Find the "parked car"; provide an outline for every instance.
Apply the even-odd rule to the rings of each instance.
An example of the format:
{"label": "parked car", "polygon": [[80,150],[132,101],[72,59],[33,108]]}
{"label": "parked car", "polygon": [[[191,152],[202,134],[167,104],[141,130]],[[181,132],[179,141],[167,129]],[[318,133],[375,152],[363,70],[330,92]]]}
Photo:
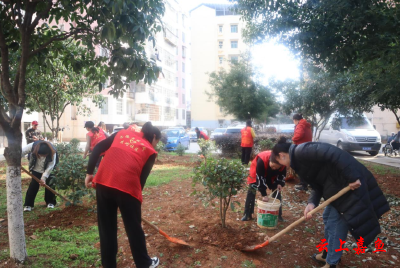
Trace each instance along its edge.
{"label": "parked car", "polygon": [[219,128],[215,129],[215,130],[211,132],[210,139],[214,140],[213,139],[217,136],[220,136],[224,134],[226,130],[226,128]]}
{"label": "parked car", "polygon": [[126,129],[123,127],[114,127],[113,131],[111,135],[118,132],[123,129]]}
{"label": "parked car", "polygon": [[165,150],[170,151],[175,151],[178,145],[180,144],[183,146],[187,149],[189,149],[190,144],[190,140],[188,135],[186,134],[184,130],[183,131],[179,129],[167,129],[162,132],[165,133],[167,137],[167,143],[165,147]]}
{"label": "parked car", "polygon": [[291,134],[293,135],[294,133],[295,125],[293,124],[281,124],[276,126],[279,128],[277,128],[276,133],[289,134],[287,135]]}
{"label": "parked car", "polygon": [[[195,132],[195,128],[197,127],[192,127],[188,133],[190,140],[191,141],[197,141],[197,133]],[[200,131],[205,131],[205,128],[203,127],[198,127]]]}
{"label": "parked car", "polygon": [[228,127],[224,133],[224,135],[241,135],[241,130],[246,126],[244,125],[236,125],[238,126]]}
{"label": "parked car", "polygon": [[326,126],[322,131],[319,140],[320,142],[324,142],[332,144],[346,151],[365,151],[374,156],[378,154],[381,147],[381,135],[376,131],[371,123],[365,115],[361,120],[355,120],[350,117],[337,116],[333,115],[329,120]]}

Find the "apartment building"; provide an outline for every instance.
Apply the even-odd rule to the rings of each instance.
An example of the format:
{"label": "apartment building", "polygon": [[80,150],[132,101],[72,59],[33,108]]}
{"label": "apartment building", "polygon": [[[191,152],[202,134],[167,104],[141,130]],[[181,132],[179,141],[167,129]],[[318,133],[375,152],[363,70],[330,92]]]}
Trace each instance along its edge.
{"label": "apartment building", "polygon": [[155,49],[152,44],[148,44],[146,50],[162,69],[163,74],[160,75],[158,81],[150,86],[143,83],[133,84],[133,92],[135,92],[135,121],[152,121],[154,125],[163,127],[174,126],[186,126],[187,113],[190,109],[190,87],[191,83],[190,44],[190,32],[188,15],[181,8],[177,0],[169,0],[164,2],[166,10],[163,19],[164,31],[159,33],[156,38],[157,41]]}
{"label": "apartment building", "polygon": [[204,3],[191,10],[190,15],[191,19],[192,49],[192,93],[191,114],[192,126],[199,126],[209,128],[214,128],[228,126],[234,118],[229,115],[225,116],[222,108],[217,105],[214,101],[210,100],[206,92],[210,92],[211,88],[209,84],[209,73],[216,71],[222,68],[228,68],[230,61],[238,60],[239,55],[246,51],[246,45],[243,41],[241,32],[244,27],[244,23],[240,20],[240,16],[235,14],[231,9],[231,4],[208,4]]}

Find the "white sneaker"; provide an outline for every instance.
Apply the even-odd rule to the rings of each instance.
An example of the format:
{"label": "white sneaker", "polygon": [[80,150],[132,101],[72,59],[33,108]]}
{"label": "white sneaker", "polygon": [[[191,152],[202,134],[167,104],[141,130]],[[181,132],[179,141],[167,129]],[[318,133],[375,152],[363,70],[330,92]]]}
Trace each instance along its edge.
{"label": "white sneaker", "polygon": [[32,209],[33,208],[29,206],[25,206],[23,210],[25,212],[30,212]]}
{"label": "white sneaker", "polygon": [[151,257],[152,263],[149,268],[154,268],[158,266],[159,265],[159,261],[158,257],[153,257],[152,259]]}
{"label": "white sneaker", "polygon": [[54,207],[54,204],[49,203],[47,206],[47,208],[52,209],[54,209],[55,205]]}

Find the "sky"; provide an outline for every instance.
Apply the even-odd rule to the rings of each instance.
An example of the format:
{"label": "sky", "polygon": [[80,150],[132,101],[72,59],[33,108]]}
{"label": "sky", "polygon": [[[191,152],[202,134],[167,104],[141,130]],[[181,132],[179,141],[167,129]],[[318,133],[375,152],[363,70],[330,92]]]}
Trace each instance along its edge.
{"label": "sky", "polygon": [[[253,57],[253,63],[260,72],[262,77],[261,82],[264,84],[268,84],[268,79],[274,78],[278,80],[293,79],[299,79],[299,62],[291,52],[284,46],[275,42],[266,40],[265,43],[254,46],[251,50]],[[230,3],[226,0],[178,0],[181,4],[183,8],[189,11],[202,3]]]}

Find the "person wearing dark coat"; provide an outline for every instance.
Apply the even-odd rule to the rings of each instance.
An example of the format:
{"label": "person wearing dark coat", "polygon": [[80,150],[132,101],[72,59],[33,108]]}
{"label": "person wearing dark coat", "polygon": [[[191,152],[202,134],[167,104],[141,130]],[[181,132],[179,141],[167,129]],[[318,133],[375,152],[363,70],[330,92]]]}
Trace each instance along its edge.
{"label": "person wearing dark coat", "polygon": [[381,231],[379,220],[383,214],[389,211],[390,207],[373,174],[363,165],[348,153],[330,144],[315,142],[310,142],[299,145],[288,144],[285,137],[281,137],[273,149],[277,161],[282,165],[289,166],[307,182],[313,188],[304,212],[306,219],[311,218],[310,211],[319,205],[321,197],[328,199],[345,187],[349,185],[352,191],[348,192],[326,207],[323,216],[325,228],[325,238],[328,242],[327,251],[313,256],[317,260],[326,262],[324,268],[337,268],[341,259],[342,251],[334,251],[340,248],[340,240],[346,241],[348,230],[356,240],[364,238],[364,247],[371,243]]}

